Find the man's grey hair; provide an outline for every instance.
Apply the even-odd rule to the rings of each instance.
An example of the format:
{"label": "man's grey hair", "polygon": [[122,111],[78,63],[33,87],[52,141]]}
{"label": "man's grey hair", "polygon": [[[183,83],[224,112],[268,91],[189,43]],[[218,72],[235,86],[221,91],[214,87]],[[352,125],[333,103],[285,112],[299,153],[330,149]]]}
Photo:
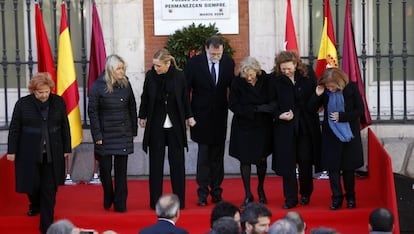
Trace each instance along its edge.
{"label": "man's grey hair", "polygon": [[305,226],[304,221],[302,217],[298,212],[294,211],[291,211],[287,213],[284,218],[290,221],[296,225],[297,232],[300,233],[304,232]]}
{"label": "man's grey hair", "polygon": [[238,234],[240,233],[239,226],[235,220],[231,217],[226,216],[218,219],[213,223],[212,232],[210,233],[215,234]]}
{"label": "man's grey hair", "polygon": [[269,234],[297,234],[297,232],[296,225],[290,221],[286,219],[282,219],[278,220],[271,226],[269,230]]}
{"label": "man's grey hair", "polygon": [[180,205],[180,202],[178,196],[174,194],[165,194],[160,197],[157,203],[155,208],[158,218],[162,218],[171,219],[175,217],[177,217]]}
{"label": "man's grey hair", "polygon": [[75,226],[74,227],[73,223],[66,219],[62,219],[62,220],[57,221],[50,226],[47,231],[46,234],[71,234]]}

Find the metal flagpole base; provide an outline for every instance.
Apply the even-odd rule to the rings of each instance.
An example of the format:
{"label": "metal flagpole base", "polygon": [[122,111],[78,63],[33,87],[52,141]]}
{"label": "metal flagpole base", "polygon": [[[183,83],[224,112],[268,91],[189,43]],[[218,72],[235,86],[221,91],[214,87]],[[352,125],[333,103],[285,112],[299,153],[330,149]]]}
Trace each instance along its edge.
{"label": "metal flagpole base", "polygon": [[94,173],[93,178],[87,183],[90,184],[101,184],[101,182],[97,173]]}
{"label": "metal flagpole base", "polygon": [[77,183],[72,180],[70,174],[67,174],[65,181],[65,185],[76,185]]}

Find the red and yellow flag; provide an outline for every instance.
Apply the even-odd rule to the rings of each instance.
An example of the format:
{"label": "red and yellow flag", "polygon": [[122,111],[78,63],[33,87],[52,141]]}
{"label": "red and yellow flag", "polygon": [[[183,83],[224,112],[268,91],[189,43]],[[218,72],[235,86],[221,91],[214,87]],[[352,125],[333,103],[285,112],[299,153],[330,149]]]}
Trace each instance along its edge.
{"label": "red and yellow flag", "polygon": [[57,73],[57,94],[62,96],[66,103],[68,116],[70,127],[72,147],[73,148],[80,144],[82,140],[82,125],[80,116],[79,99],[78,87],[76,77],[74,62],[71,43],[68,25],[67,26],[66,9],[66,5],[62,2],[61,9],[62,12],[58,48]]}
{"label": "red and yellow flag", "polygon": [[324,0],[324,21],[320,47],[318,55],[318,58],[316,66],[316,70],[315,72],[317,77],[319,78],[323,71],[328,67],[338,67],[338,60],[337,51],[335,45],[335,40],[333,22],[330,7],[329,0]]}
{"label": "red and yellow flag", "polygon": [[291,1],[289,0],[287,0],[286,18],[285,33],[285,38],[284,49],[287,50],[291,50],[295,51],[299,53],[298,45],[297,44],[295,27],[291,10]]}
{"label": "red and yellow flag", "polygon": [[[52,54],[44,24],[41,12],[38,4],[36,1],[35,6],[35,16],[36,38],[37,52],[38,68],[38,72],[48,72],[51,76],[56,85],[56,72]],[[55,93],[56,86],[52,92]]]}

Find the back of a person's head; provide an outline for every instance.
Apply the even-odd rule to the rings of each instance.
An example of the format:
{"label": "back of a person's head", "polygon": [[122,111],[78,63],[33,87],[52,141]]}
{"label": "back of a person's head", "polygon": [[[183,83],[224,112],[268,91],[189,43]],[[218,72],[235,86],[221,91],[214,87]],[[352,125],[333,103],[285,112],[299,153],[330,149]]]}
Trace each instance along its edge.
{"label": "back of a person's head", "polygon": [[374,210],[370,214],[369,218],[369,222],[371,230],[374,231],[390,232],[393,230],[394,224],[394,216],[391,211],[386,208],[378,208]]}
{"label": "back of a person's head", "polygon": [[64,219],[57,221],[50,226],[47,231],[46,234],[71,234],[74,228],[74,227],[73,223],[68,220]]}
{"label": "back of a person's head", "polygon": [[269,219],[272,215],[271,210],[270,212],[269,208],[262,204],[261,203],[253,202],[254,203],[249,203],[243,210],[241,214],[241,221],[243,230],[245,230],[246,226],[246,222],[252,225],[254,225],[258,222],[258,218],[261,217],[269,217]]}
{"label": "back of a person's head", "polygon": [[103,234],[116,234],[118,233],[112,230],[107,230],[102,233]]}
{"label": "back of a person's head", "polygon": [[178,216],[178,215],[180,204],[178,196],[174,194],[165,194],[160,197],[157,203],[155,208],[156,212],[158,218],[162,218],[171,219]]}
{"label": "back of a person's head", "polygon": [[213,223],[212,230],[212,234],[239,234],[239,227],[236,221],[231,217],[226,216],[218,219]]}
{"label": "back of a person's head", "polygon": [[331,228],[321,227],[317,228],[315,228],[311,230],[310,234],[337,234],[339,233],[335,230]]}
{"label": "back of a person's head", "polygon": [[220,201],[222,202],[217,203],[213,209],[211,213],[210,223],[210,227],[212,228],[215,221],[222,217],[229,217],[233,218],[237,212],[240,213],[240,209],[235,205],[229,202],[224,201]]}
{"label": "back of a person's head", "polygon": [[290,221],[296,225],[297,233],[304,233],[305,228],[305,224],[303,219],[301,215],[297,212],[293,211],[291,211],[287,213],[284,218]]}
{"label": "back of a person's head", "polygon": [[292,222],[286,219],[280,219],[273,223],[272,225],[269,229],[269,234],[297,234],[297,232],[296,225]]}

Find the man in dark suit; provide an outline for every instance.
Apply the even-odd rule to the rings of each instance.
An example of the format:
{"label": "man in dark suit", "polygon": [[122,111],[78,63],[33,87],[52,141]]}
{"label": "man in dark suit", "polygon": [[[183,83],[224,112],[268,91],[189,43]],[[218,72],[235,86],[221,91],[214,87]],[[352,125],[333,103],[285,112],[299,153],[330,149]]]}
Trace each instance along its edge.
{"label": "man in dark suit", "polygon": [[180,234],[188,234],[189,232],[183,229],[176,226],[175,225],[179,217],[179,213],[180,203],[178,196],[174,194],[166,194],[161,196],[157,203],[155,208],[158,219],[157,223],[153,225],[143,229],[138,234],[167,234],[171,233]]}
{"label": "man in dark suit", "polygon": [[224,40],[218,36],[212,36],[205,42],[205,53],[192,57],[188,62],[184,71],[188,82],[188,86],[192,93],[191,105],[195,120],[197,124],[191,128],[191,139],[198,143],[198,152],[196,180],[199,186],[197,191],[198,197],[198,206],[206,206],[209,193],[212,197],[212,202],[216,203],[222,200],[222,190],[221,186],[224,176],[224,170],[223,161],[227,128],[228,104],[228,91],[234,76],[234,70],[235,64],[233,59],[227,55],[223,55]]}

